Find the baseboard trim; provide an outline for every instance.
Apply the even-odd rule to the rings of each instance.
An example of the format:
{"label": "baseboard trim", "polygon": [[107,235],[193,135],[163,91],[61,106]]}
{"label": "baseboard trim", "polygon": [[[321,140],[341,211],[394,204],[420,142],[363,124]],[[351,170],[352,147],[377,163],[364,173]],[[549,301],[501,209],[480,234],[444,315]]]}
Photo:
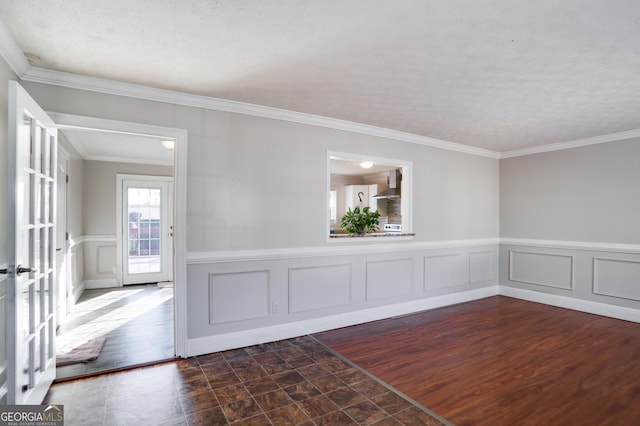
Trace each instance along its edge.
{"label": "baseboard trim", "polygon": [[72,293],[73,301],[73,305],[75,305],[84,292],[86,288],[86,284],[83,280],[81,283],[74,287],[73,288]]}
{"label": "baseboard trim", "polygon": [[499,294],[498,285],[478,289],[395,304],[312,319],[229,333],[222,334],[187,340],[187,356],[193,356],[291,338],[329,330],[418,312],[490,297]]}
{"label": "baseboard trim", "polygon": [[608,304],[569,297],[521,289],[508,286],[499,285],[499,294],[506,296],[563,308],[614,318],[633,322],[640,323],[640,310]]}

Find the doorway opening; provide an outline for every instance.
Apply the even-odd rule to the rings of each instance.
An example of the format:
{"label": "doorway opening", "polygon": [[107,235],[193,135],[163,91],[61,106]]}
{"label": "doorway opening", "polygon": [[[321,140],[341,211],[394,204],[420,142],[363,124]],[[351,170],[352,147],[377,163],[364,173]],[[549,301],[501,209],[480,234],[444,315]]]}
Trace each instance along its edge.
{"label": "doorway opening", "polygon": [[[61,274],[59,306],[67,313],[58,328],[59,354],[67,352],[72,356],[69,364],[57,366],[57,380],[159,361],[184,354],[185,333],[179,304],[184,298],[181,287],[186,273],[184,265],[184,204],[180,207],[173,200],[184,199],[185,177],[186,131],[174,129],[51,113],[52,117],[59,127],[61,144],[69,154],[67,165],[69,178],[65,188],[67,218],[58,221],[64,226],[67,243],[60,247],[65,255],[61,268],[68,273]],[[88,359],[73,358],[74,352],[93,356]],[[166,148],[161,142],[173,141],[173,149]]]}

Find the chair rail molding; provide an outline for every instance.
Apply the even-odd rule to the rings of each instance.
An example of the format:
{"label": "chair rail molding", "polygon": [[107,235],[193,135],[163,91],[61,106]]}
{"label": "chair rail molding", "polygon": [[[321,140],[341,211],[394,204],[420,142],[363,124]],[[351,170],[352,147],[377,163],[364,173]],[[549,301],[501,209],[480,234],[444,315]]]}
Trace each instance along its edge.
{"label": "chair rail molding", "polygon": [[191,265],[213,263],[241,261],[276,260],[284,259],[350,255],[416,251],[494,245],[498,245],[500,240],[496,238],[486,238],[482,239],[454,240],[423,242],[402,242],[394,243],[386,241],[381,243],[369,244],[320,246],[297,248],[221,251],[187,252],[187,263]]}

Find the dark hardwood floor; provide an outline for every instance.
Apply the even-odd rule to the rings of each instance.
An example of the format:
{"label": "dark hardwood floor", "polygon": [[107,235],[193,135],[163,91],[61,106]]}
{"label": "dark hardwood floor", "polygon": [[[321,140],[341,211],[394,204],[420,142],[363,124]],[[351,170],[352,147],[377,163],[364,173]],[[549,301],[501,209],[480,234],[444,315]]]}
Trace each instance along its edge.
{"label": "dark hardwood floor", "polygon": [[320,333],[314,336],[339,353],[439,415],[457,425],[640,425],[640,324],[499,296],[486,299],[396,318]]}
{"label": "dark hardwood floor", "polygon": [[57,380],[169,359],[174,357],[173,313],[173,288],[160,288],[156,285],[132,285],[116,288],[86,290],[74,308],[73,314],[68,317],[58,331],[58,347],[62,350],[65,346],[75,347],[97,337],[106,337],[105,345],[97,360],[57,367]]}

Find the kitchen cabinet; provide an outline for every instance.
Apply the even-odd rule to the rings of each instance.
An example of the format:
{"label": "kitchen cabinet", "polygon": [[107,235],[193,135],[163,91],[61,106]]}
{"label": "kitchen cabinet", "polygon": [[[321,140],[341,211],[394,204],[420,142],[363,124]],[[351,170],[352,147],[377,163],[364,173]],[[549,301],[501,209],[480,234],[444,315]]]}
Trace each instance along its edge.
{"label": "kitchen cabinet", "polygon": [[377,184],[373,184],[371,185],[349,185],[345,187],[345,205],[346,209],[357,207],[364,207],[369,206],[373,210],[377,210],[377,199],[372,197],[377,194]]}

